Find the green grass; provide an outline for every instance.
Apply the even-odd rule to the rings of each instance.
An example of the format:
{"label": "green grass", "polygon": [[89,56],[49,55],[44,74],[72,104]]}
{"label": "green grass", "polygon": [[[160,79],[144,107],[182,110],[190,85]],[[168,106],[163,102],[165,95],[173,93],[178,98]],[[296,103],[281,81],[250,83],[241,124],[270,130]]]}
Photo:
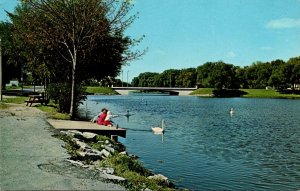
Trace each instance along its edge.
{"label": "green grass", "polygon": [[5,109],[9,107],[9,105],[4,103],[0,102],[0,109]]}
{"label": "green grass", "polygon": [[[8,90],[21,90],[22,88],[22,86],[6,86],[5,89]],[[24,84],[23,88],[25,89],[26,88],[31,88],[34,86],[26,86]]]}
{"label": "green grass", "polygon": [[286,94],[278,92],[274,90],[256,89],[241,89],[241,91],[243,91],[247,93],[247,94],[242,96],[242,97],[251,98],[284,98],[295,99],[299,99],[300,97],[300,95],[298,94]]}
{"label": "green grass", "polygon": [[117,95],[118,93],[110,88],[106,87],[95,87],[87,86],[86,88],[86,92],[90,94],[96,94],[111,95]]}
{"label": "green grass", "polygon": [[[51,118],[56,119],[69,120],[70,118],[70,116],[68,114],[64,113],[59,113],[57,110],[57,105],[51,102],[47,105],[42,105],[40,104],[33,106],[47,113],[48,113]],[[25,101],[28,100],[28,97],[22,96],[14,96],[12,97],[8,97],[3,99],[3,100],[0,104],[0,109],[4,109],[9,107],[9,104],[6,103],[21,104],[25,105]]]}
{"label": "green grass", "polygon": [[[171,191],[175,190],[172,183],[170,186],[165,184],[163,180],[153,179],[147,179],[148,176],[153,175],[150,171],[143,167],[142,163],[135,159],[127,155],[122,154],[118,153],[125,150],[125,146],[117,146],[121,144],[119,144],[109,138],[105,136],[98,135],[95,141],[85,142],[94,149],[101,150],[103,149],[103,142],[109,141],[115,149],[115,153],[109,157],[102,160],[98,163],[98,167],[112,167],[115,171],[115,175],[125,178],[127,181],[121,184],[127,188],[127,190],[135,191],[139,191],[148,188],[152,190],[162,190]],[[66,148],[68,153],[74,158],[78,158],[78,149],[80,149],[78,145],[76,145],[72,139],[72,136],[67,136],[59,133],[56,137],[66,142]],[[80,158],[79,160],[83,160],[84,163],[88,163],[91,161]]]}
{"label": "green grass", "polygon": [[120,154],[116,154],[106,159],[101,161],[99,165],[101,167],[113,167],[115,170],[116,175],[123,177],[128,180],[129,184],[125,185],[129,190],[138,190],[136,191],[143,190],[147,188],[148,188],[152,190],[176,190],[173,188],[167,187],[163,182],[162,180],[154,179],[148,179],[147,177],[151,175],[151,172],[144,168],[142,164],[138,161],[133,159],[129,156]]}
{"label": "green grass", "polygon": [[200,88],[196,90],[191,93],[190,95],[195,95],[204,96],[208,96],[212,95],[213,89],[214,88]]}
{"label": "green grass", "polygon": [[57,106],[55,104],[51,104],[51,103],[45,106],[46,105],[40,105],[34,106],[37,108],[49,114],[50,117],[54,119],[66,120],[70,120],[70,115],[69,115],[66,113],[59,113],[57,110]]}
{"label": "green grass", "polygon": [[[250,98],[279,98],[296,99],[300,99],[300,95],[298,94],[287,94],[278,92],[275,90],[256,89],[241,89],[239,90],[246,93],[246,94],[241,96],[241,97]],[[200,88],[191,93],[191,95],[206,96],[211,96],[213,93],[213,88]]]}
{"label": "green grass", "polygon": [[26,100],[28,100],[28,97],[24,96],[14,96],[16,97],[11,96],[13,97],[8,97],[3,99],[3,102],[6,103],[8,103],[21,104],[25,103]]}

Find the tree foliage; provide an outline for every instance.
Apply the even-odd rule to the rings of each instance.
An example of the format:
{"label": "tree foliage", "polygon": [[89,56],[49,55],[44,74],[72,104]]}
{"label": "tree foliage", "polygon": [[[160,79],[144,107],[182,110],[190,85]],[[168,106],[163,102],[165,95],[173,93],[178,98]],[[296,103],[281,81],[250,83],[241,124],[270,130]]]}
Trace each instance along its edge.
{"label": "tree foliage", "polygon": [[113,77],[117,76],[121,69],[122,65],[126,64],[127,62],[140,56],[144,53],[139,51],[131,52],[131,47],[137,44],[141,39],[136,40],[124,35],[124,32],[135,19],[137,15],[128,15],[133,4],[128,0],[124,1],[114,0],[25,0],[16,9],[14,14],[9,14],[13,23],[15,40],[19,42],[19,48],[24,47],[22,53],[26,57],[28,66],[31,70],[43,78],[47,78],[53,83],[65,83],[70,86],[70,90],[69,94],[70,104],[69,112],[71,116],[75,115],[78,97],[76,87],[84,81],[88,79],[95,79],[100,80],[109,76]]}
{"label": "tree foliage", "polygon": [[[138,77],[134,78],[132,85],[135,86],[179,87],[202,87],[213,88],[217,90],[228,89],[251,88],[266,88],[266,86],[271,86],[277,89],[281,89],[289,87],[293,89],[300,83],[300,57],[293,58],[290,58],[286,63],[282,60],[276,60],[264,63],[262,62],[256,62],[249,66],[246,66],[242,68],[234,65],[225,63],[221,61],[217,62],[208,62],[195,68],[191,68],[178,70],[170,69],[166,70],[161,73],[141,73]],[[153,83],[148,83],[149,79]]]}

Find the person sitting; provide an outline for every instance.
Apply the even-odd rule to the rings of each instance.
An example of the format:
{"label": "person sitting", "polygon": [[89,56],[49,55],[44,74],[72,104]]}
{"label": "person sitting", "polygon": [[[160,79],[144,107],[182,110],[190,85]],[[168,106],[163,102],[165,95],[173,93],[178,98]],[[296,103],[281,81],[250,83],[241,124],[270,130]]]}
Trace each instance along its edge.
{"label": "person sitting", "polygon": [[107,113],[106,117],[104,121],[104,124],[107,126],[113,126],[113,123],[111,119],[112,117],[116,117],[118,115],[112,115],[111,111],[107,111]]}
{"label": "person sitting", "polygon": [[100,111],[102,112],[99,117],[97,123],[97,124],[101,125],[105,125],[105,119],[107,115],[107,109],[104,108]]}

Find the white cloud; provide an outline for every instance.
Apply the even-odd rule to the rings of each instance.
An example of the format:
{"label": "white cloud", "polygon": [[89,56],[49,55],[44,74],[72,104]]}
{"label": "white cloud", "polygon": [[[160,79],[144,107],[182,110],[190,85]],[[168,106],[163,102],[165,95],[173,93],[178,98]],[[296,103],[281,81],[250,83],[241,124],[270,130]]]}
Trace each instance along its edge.
{"label": "white cloud", "polygon": [[267,28],[277,29],[286,28],[295,28],[300,27],[300,19],[287,18],[283,18],[281,19],[277,19],[269,21],[266,25]]}
{"label": "white cloud", "polygon": [[236,54],[232,51],[231,51],[227,53],[227,57],[232,58],[236,57]]}

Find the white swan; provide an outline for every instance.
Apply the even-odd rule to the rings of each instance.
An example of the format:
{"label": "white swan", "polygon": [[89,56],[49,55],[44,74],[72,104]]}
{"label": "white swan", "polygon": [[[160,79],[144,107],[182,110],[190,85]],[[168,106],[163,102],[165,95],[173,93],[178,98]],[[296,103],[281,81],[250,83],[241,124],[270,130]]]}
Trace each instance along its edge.
{"label": "white swan", "polygon": [[233,115],[234,111],[232,107],[229,111],[230,115]]}
{"label": "white swan", "polygon": [[165,123],[164,125],[164,120],[162,120],[161,123],[161,127],[152,127],[152,131],[156,134],[160,134],[164,133],[164,129]]}

